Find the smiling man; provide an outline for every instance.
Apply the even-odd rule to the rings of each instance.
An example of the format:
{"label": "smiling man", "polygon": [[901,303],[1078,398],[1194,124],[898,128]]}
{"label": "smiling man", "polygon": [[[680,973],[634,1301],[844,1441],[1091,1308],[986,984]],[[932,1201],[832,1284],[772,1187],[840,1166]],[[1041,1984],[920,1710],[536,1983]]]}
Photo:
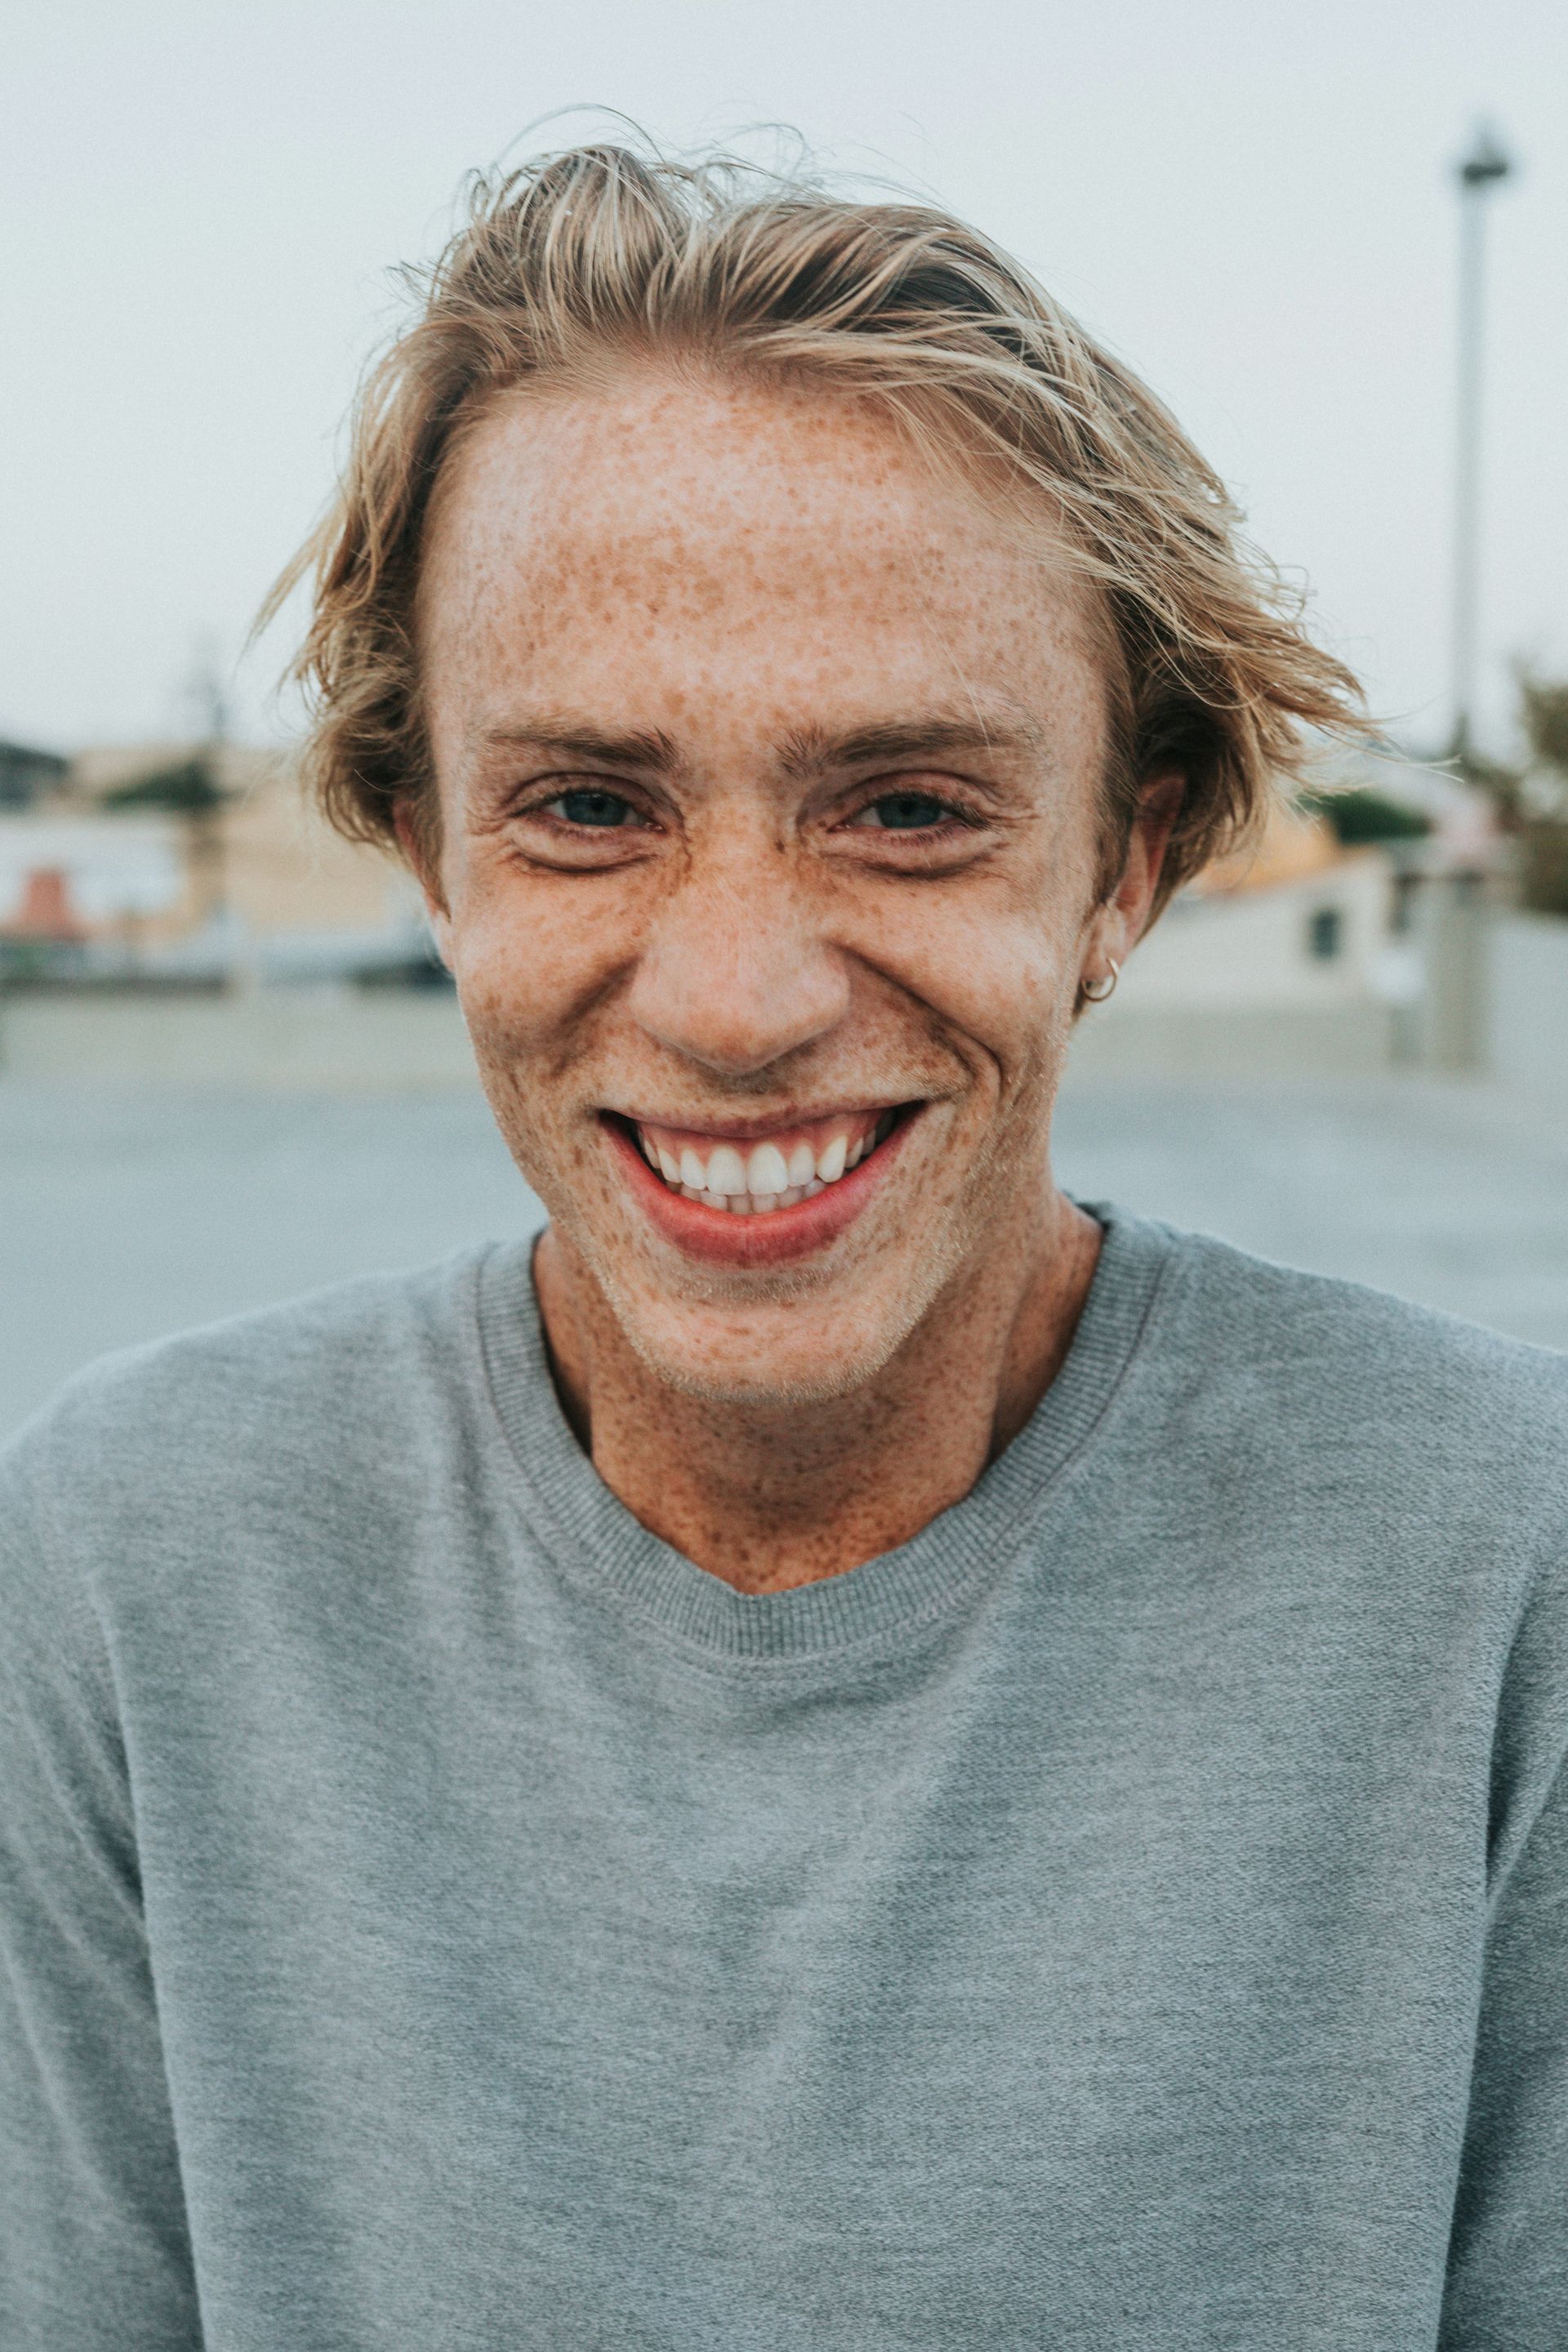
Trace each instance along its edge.
{"label": "smiling man", "polygon": [[416,608],[437,837],[425,850],[417,806],[394,793],[504,1134],[552,1215],[534,1271],[564,1398],[604,1478],[642,1523],[743,1591],[800,1585],[891,1549],[962,1496],[1026,1419],[1063,1354],[1095,1261],[1100,1228],[1053,1188],[1043,1146],[1079,986],[1124,954],[1148,910],[1180,783],[1148,778],[1109,899],[1097,891],[1108,726],[1099,615],[1089,590],[1035,532],[1007,535],[961,480],[946,478],[870,404],[791,382],[726,375],[674,353],[500,395],[454,453],[427,517]]}
{"label": "smiling man", "polygon": [[0,1721],[2,2340],[40,2352],[652,2346],[1410,2352],[1568,2341],[1568,1511],[1563,1360],[1062,1194],[1050,1174],[1050,1112],[1072,1028],[1180,881],[1249,832],[1307,729],[1352,724],[1354,691],[1240,544],[1225,495],[1159,404],[991,246],[942,215],[581,150],[487,189],[363,403],[342,494],[316,546],[314,782],[344,829],[399,845],[423,882],[499,1126],[550,1216],[535,1249],[498,1246],[163,1344],[87,1374],[12,1449],[0,1508],[10,1696]]}

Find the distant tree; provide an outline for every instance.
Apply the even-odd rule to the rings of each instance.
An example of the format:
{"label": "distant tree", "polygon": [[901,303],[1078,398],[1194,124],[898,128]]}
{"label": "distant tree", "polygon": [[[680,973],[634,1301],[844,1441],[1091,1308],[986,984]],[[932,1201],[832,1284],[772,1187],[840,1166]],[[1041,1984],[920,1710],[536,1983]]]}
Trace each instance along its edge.
{"label": "distant tree", "polygon": [[187,817],[213,814],[227,797],[213,772],[213,761],[204,753],[197,753],[185,761],[149,772],[104,793],[100,805],[110,811],[154,811]]}
{"label": "distant tree", "polygon": [[1568,812],[1568,681],[1546,681],[1523,671],[1520,677],[1521,715],[1531,755],[1531,777]]}
{"label": "distant tree", "polygon": [[1313,792],[1302,795],[1300,804],[1307,813],[1321,816],[1343,845],[1354,845],[1425,837],[1432,829],[1431,819],[1424,813],[1371,789]]}
{"label": "distant tree", "polygon": [[1483,793],[1489,800],[1501,830],[1510,835],[1517,833],[1526,819],[1523,795],[1524,772],[1516,766],[1487,758],[1472,749],[1455,765],[1462,780]]}
{"label": "distant tree", "polygon": [[1529,751],[1528,763],[1520,783],[1521,888],[1524,905],[1537,911],[1568,916],[1568,681],[1551,681],[1521,669],[1519,678],[1521,722]]}

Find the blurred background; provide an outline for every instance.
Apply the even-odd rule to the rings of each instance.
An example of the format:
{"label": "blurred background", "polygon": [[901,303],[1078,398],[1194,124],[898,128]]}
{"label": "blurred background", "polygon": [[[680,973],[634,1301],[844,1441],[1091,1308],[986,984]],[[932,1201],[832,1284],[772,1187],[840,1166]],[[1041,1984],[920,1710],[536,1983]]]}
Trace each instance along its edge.
{"label": "blurred background", "polygon": [[93,1354],[363,1270],[414,1263],[539,1216],[494,1134],[409,884],[384,860],[331,839],[301,806],[289,756],[300,714],[275,688],[301,622],[298,604],[251,644],[255,608],[329,495],[353,383],[404,301],[391,265],[439,250],[467,170],[604,131],[616,109],[670,147],[724,138],[769,155],[781,121],[838,170],[929,194],[984,225],[1154,385],[1237,490],[1259,542],[1311,589],[1320,633],[1365,677],[1383,742],[1336,768],[1246,865],[1216,870],[1181,898],[1079,1036],[1058,1117],[1058,1166],[1074,1190],[1211,1229],[1272,1255],[1372,1281],[1551,1346],[1568,1346],[1568,19],[1558,0],[1365,0],[1287,12],[1244,0],[1030,2],[605,0],[573,10],[481,0],[110,7],[59,0],[8,24],[0,215],[5,310],[0,492],[0,1433]]}

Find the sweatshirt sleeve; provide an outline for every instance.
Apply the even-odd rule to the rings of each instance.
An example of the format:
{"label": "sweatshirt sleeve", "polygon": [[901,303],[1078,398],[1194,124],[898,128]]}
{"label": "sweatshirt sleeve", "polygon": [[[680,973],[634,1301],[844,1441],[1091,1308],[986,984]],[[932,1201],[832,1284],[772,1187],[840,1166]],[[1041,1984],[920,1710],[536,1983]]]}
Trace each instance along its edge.
{"label": "sweatshirt sleeve", "polygon": [[92,1604],[48,1546],[40,1494],[48,1465],[42,1430],[0,1458],[0,2342],[11,2352],[181,2352],[203,2343],[138,1876],[132,1800],[107,1658]]}
{"label": "sweatshirt sleeve", "polygon": [[1534,1791],[1504,1805],[1497,1841],[1468,2116],[1451,2235],[1440,2352],[1561,2352],[1568,2343],[1568,1762],[1564,1762],[1568,1609],[1552,1610],[1559,1638],[1527,1655],[1515,1694],[1520,1721],[1504,1724],[1502,1746],[1517,1750],[1504,1777]]}

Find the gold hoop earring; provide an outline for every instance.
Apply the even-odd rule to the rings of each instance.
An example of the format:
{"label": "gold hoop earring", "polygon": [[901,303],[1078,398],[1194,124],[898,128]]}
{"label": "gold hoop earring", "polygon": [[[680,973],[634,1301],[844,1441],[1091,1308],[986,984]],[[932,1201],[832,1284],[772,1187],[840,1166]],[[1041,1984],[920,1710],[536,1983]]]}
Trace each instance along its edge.
{"label": "gold hoop earring", "polygon": [[1079,982],[1082,995],[1091,1003],[1100,1003],[1108,1001],[1114,992],[1120,977],[1121,967],[1115,959],[1108,957],[1109,971],[1091,982],[1086,980]]}

